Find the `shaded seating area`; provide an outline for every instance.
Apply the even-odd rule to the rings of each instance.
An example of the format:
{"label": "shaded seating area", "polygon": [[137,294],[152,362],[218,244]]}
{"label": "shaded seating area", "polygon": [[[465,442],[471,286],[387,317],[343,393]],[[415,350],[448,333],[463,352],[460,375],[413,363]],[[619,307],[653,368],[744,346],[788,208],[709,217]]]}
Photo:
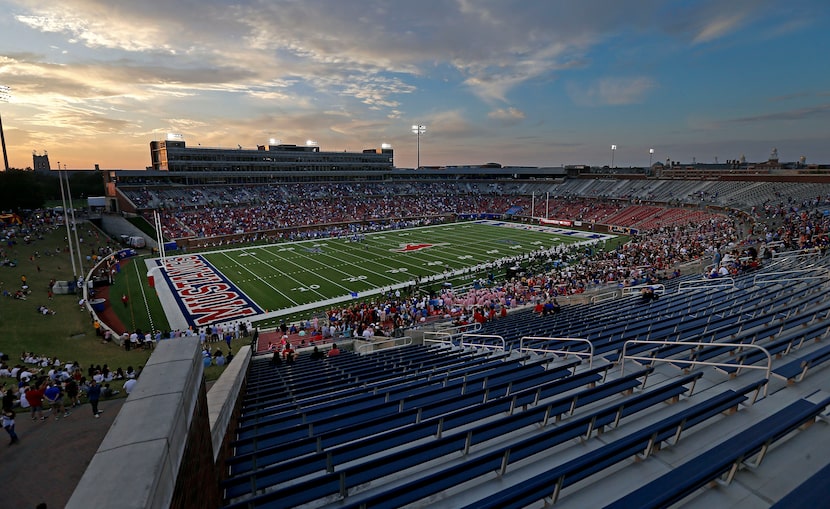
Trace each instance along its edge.
{"label": "shaded seating area", "polygon": [[[749,465],[763,467],[760,461],[805,426],[826,414],[830,393],[810,389],[805,372],[818,369],[830,356],[830,347],[820,344],[830,332],[830,304],[825,281],[805,280],[756,282],[756,275],[809,267],[826,271],[827,259],[777,260],[760,272],[736,277],[734,286],[683,290],[683,281],[695,281],[696,275],[668,282],[661,298],[644,304],[636,295],[601,303],[563,306],[563,312],[544,316],[523,310],[486,324],[480,334],[459,335],[448,341],[406,346],[361,355],[346,351],[335,357],[316,360],[301,356],[294,364],[272,365],[267,356],[255,358],[249,367],[248,384],[220,486],[227,507],[325,507],[329,508],[396,507],[521,507],[586,496],[585,484],[608,478],[627,478],[625,491],[598,496],[596,507],[664,507],[707,491],[719,479],[730,481]],[[636,464],[652,464],[678,447],[684,448],[683,461],[644,481],[626,473]],[[770,362],[778,384],[768,393],[771,379],[749,372]],[[568,341],[569,336],[587,339],[593,347],[593,360],[567,354],[590,351],[587,343]],[[824,423],[815,426],[814,436],[829,437]],[[778,379],[802,382],[794,390]],[[630,341],[657,341],[661,344],[639,344]]]}

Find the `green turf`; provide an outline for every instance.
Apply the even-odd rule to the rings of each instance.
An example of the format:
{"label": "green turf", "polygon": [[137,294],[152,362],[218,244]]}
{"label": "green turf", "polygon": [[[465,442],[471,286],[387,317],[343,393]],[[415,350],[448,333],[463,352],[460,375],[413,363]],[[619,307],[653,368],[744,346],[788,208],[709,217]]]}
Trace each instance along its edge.
{"label": "green turf", "polygon": [[[523,227],[514,228],[466,222],[403,230],[395,230],[369,234],[360,242],[353,242],[348,239],[325,239],[220,250],[201,253],[210,263],[265,311],[294,310],[300,306],[306,314],[314,311],[313,304],[333,299],[348,300],[353,292],[360,298],[370,297],[379,291],[407,285],[418,279],[422,288],[445,283],[461,286],[493,274],[495,279],[503,279],[506,259],[548,249],[556,245],[567,245],[586,239]],[[413,251],[401,251],[407,245],[430,244],[430,248]],[[501,261],[501,268],[496,266],[495,261]]]}
{"label": "green turf", "polygon": [[[146,276],[146,270],[143,258],[133,258],[123,262],[121,268],[109,290],[112,308],[125,327],[129,330],[139,329],[143,331],[166,331],[170,328],[165,314],[153,288],[150,287]],[[122,305],[121,296],[126,294],[128,298],[127,306]]]}
{"label": "green turf", "polygon": [[141,231],[149,237],[155,239],[157,235],[155,227],[150,224],[143,216],[137,216],[135,217],[127,217],[126,220],[135,226]]}

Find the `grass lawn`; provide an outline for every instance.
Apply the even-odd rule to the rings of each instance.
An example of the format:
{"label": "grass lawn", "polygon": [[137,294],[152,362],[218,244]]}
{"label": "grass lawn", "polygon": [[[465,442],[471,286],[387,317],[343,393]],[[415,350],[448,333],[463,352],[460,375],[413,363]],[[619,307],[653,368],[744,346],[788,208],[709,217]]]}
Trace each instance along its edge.
{"label": "grass lawn", "polygon": [[[107,364],[112,368],[144,365],[150,352],[134,351],[126,352],[115,344],[104,344],[96,337],[89,313],[79,308],[77,295],[55,295],[52,300],[48,299],[49,280],[73,280],[73,272],[65,241],[66,229],[61,227],[49,231],[43,238],[26,245],[21,239],[11,247],[3,245],[4,257],[17,261],[16,267],[0,266],[0,288],[11,293],[21,288],[21,277],[25,276],[31,292],[24,301],[5,296],[0,298],[0,351],[9,355],[11,365],[16,364],[23,351],[30,351],[42,356],[57,357],[62,361],[78,361],[84,369],[91,364]],[[103,240],[95,242],[94,228],[88,223],[82,223],[80,233],[85,239],[84,248],[93,248],[104,244]],[[55,311],[54,315],[41,315],[36,310],[41,304]],[[85,261],[85,271],[89,270],[90,264]]]}

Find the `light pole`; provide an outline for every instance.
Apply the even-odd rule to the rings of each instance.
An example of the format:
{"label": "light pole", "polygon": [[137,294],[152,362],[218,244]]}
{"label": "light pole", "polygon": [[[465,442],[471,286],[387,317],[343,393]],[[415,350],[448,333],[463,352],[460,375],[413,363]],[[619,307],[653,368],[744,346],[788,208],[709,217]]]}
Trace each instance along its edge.
{"label": "light pole", "polygon": [[655,150],[652,148],[649,149],[650,160],[649,164],[649,168],[651,168],[652,164],[653,157]]}
{"label": "light pole", "polygon": [[[4,167],[5,171],[9,171],[9,166],[6,146],[4,132],[2,126],[2,118],[0,115],[0,144],[2,144],[2,148],[4,163]],[[0,102],[7,102],[9,99],[10,89],[8,86],[0,85]]]}
{"label": "light pole", "polygon": [[420,136],[426,132],[426,126],[418,124],[419,125],[412,125],[411,129],[413,134],[416,134],[417,138],[417,164],[416,169],[420,169]]}
{"label": "light pole", "polygon": [[610,166],[613,170],[614,166],[614,158],[615,152],[617,149],[617,145],[613,144],[612,144],[610,148],[611,150],[611,166]]}

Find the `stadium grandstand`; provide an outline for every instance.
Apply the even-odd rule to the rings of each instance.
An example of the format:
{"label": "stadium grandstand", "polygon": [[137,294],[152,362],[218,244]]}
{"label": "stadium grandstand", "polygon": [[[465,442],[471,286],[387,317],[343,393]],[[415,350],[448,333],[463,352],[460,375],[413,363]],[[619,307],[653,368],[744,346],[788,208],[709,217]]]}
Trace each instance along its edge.
{"label": "stadium grandstand", "polygon": [[[117,502],[99,486],[118,486],[126,468],[148,482],[118,492],[118,505],[133,507],[474,508],[567,507],[824,507],[830,498],[826,477],[830,464],[830,368],[830,296],[830,182],[769,164],[758,175],[731,161],[724,170],[683,179],[681,172],[616,174],[567,168],[466,167],[406,170],[391,168],[313,169],[156,167],[161,147],[153,145],[154,171],[106,173],[112,212],[147,217],[159,211],[164,239],[183,247],[210,247],[322,237],[435,222],[455,223],[484,217],[524,225],[547,223],[584,232],[627,235],[627,243],[607,251],[578,247],[523,259],[524,265],[479,286],[443,289],[427,296],[384,293],[375,301],[333,307],[301,325],[307,334],[252,319],[257,328],[214,386],[206,390],[198,336],[161,341],[69,503],[69,507],[110,506]],[[272,147],[244,153],[266,157]],[[349,323],[354,334],[342,335],[342,323]],[[143,460],[125,465],[125,455]]]}

